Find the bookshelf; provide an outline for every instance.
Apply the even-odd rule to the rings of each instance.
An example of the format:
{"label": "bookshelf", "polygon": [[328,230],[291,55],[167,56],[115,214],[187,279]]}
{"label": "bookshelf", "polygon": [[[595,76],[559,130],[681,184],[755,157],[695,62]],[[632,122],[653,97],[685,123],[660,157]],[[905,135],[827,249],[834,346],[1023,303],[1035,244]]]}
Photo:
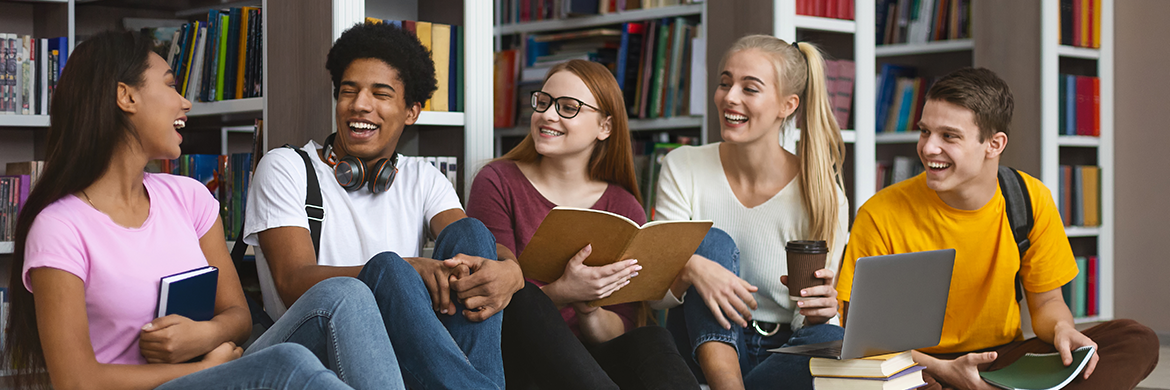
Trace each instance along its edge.
{"label": "bookshelf", "polygon": [[[1100,34],[1099,48],[1075,47],[1061,43],[1061,0],[1043,0],[1040,4],[1039,60],[1040,100],[1039,104],[1040,128],[1040,177],[1051,190],[1059,205],[1060,198],[1060,164],[1094,164],[1100,168],[1099,226],[1067,226],[1066,231],[1076,256],[1097,255],[1097,313],[1075,319],[1079,323],[1106,321],[1114,319],[1114,133],[1114,4],[1115,0],[1100,0]],[[1098,77],[1100,81],[1099,136],[1063,135],[1060,128],[1060,75],[1067,73]]]}
{"label": "bookshelf", "polygon": [[[602,14],[510,23],[501,23],[505,16],[496,14],[494,34],[496,50],[518,48],[525,37],[531,34],[543,34],[603,27],[618,28],[624,23],[683,18],[698,22],[697,38],[707,39],[707,25],[708,21],[707,2],[673,5],[642,9],[617,11]],[[708,139],[706,115],[696,116],[689,115],[681,110],[676,116],[655,118],[629,118],[629,125],[635,139],[645,138],[655,133],[667,132],[675,134],[697,135],[696,139],[703,140]],[[525,136],[529,130],[525,124],[517,127],[495,129],[494,135],[495,155],[500,156],[510,148],[505,138],[515,141]],[[706,88],[700,88],[704,94],[703,98],[690,100],[704,105],[700,111],[704,112],[709,97],[705,94]],[[525,53],[519,53],[522,60]]]}

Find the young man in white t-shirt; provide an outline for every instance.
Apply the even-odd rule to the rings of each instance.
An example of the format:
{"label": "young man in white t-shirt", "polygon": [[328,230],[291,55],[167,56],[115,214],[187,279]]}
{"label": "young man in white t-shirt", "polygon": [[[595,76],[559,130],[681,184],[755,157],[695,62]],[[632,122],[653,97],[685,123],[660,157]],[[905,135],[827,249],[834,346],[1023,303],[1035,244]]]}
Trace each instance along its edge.
{"label": "young man in white t-shirt", "polygon": [[[311,236],[306,208],[306,163],[296,150],[278,147],[259,161],[249,195],[244,242],[258,246],[257,261],[265,303],[270,313],[278,316],[306,290],[324,279],[342,276],[357,277],[371,287],[378,302],[408,388],[504,388],[504,379],[500,349],[501,318],[498,314],[524,283],[513,253],[495,243],[493,235],[479,221],[466,217],[454,189],[440,172],[421,158],[398,156],[395,150],[403,127],[415,123],[423,104],[436,88],[433,61],[414,35],[390,24],[358,24],[343,33],[330,50],[326,65],[332,76],[336,101],[336,132],[322,146],[311,140],[301,150],[308,154],[320,188],[323,210],[318,247]],[[427,236],[436,237],[435,259],[417,257]]]}

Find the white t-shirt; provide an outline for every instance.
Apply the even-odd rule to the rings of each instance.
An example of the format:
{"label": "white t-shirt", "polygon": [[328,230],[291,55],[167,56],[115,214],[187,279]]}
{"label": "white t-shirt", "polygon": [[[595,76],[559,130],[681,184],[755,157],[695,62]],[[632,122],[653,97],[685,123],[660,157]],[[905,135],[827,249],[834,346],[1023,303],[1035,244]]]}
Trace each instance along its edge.
{"label": "white t-shirt", "polygon": [[[789,298],[787,288],[780,282],[780,276],[787,274],[785,245],[789,240],[808,240],[808,216],[801,199],[799,179],[795,178],[769,200],[752,208],[747,208],[736,198],[724,173],[719,154],[719,142],[697,147],[684,146],[672,151],[665,157],[659,177],[655,203],[655,220],[712,220],[715,227],[725,231],[731,236],[740,252],[739,263],[740,277],[760,289],[754,294],[759,308],[752,312],[752,317],[761,321],[779,323],[792,323],[798,329],[803,320],[794,301]],[[848,204],[844,192],[838,189],[839,208],[837,232],[826,261],[826,268],[838,270],[848,230]]]}
{"label": "white t-shirt", "polygon": [[[361,266],[378,253],[392,251],[403,257],[417,257],[426,239],[430,220],[442,211],[462,208],[456,193],[449,180],[437,169],[422,158],[399,156],[396,179],[385,193],[372,194],[366,186],[352,192],[344,190],[334,178],[333,168],[320,159],[317,151],[321,146],[310,140],[302,149],[309,154],[319,182],[325,214],[321,227],[318,264],[333,266]],[[277,227],[295,226],[309,229],[305,206],[307,177],[303,160],[294,150],[277,147],[261,159],[253,176],[246,205],[245,243],[256,246],[256,258],[260,284],[267,313],[278,319],[287,308],[277,292],[263,252],[260,248],[257,233]]]}

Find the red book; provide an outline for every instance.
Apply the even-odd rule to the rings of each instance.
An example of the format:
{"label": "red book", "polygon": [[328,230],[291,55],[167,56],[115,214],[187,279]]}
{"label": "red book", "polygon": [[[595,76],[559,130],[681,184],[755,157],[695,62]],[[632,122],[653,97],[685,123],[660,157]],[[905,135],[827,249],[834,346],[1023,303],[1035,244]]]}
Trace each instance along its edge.
{"label": "red book", "polygon": [[411,20],[403,20],[402,25],[404,30],[408,31],[413,34],[417,35],[416,28],[416,22]]}
{"label": "red book", "polygon": [[1077,123],[1076,130],[1076,135],[1091,135],[1092,105],[1091,97],[1092,89],[1092,82],[1089,76],[1076,76],[1076,119]]}
{"label": "red book", "polygon": [[826,14],[826,5],[827,1],[823,0],[814,0],[815,8],[812,16],[824,17]]}
{"label": "red book", "polygon": [[1082,29],[1083,27],[1082,23],[1084,10],[1083,9],[1081,0],[1072,0],[1073,6],[1073,19],[1072,23],[1073,31],[1073,41],[1070,45],[1077,46],[1083,46],[1083,42],[1081,40]]}
{"label": "red book", "polygon": [[1098,302],[1099,304],[1098,289],[1099,261],[1097,256],[1089,256],[1087,261],[1088,265],[1087,276],[1086,301],[1086,315],[1093,316],[1098,314]]}
{"label": "red book", "polygon": [[819,2],[824,4],[824,14],[819,16],[831,18],[837,18],[837,0],[823,0]]}
{"label": "red book", "polygon": [[1100,136],[1100,125],[1101,119],[1100,110],[1100,79],[1097,77],[1091,77],[1092,91],[1091,97],[1092,103],[1092,120],[1091,124],[1092,126],[1090,135],[1096,136]]}

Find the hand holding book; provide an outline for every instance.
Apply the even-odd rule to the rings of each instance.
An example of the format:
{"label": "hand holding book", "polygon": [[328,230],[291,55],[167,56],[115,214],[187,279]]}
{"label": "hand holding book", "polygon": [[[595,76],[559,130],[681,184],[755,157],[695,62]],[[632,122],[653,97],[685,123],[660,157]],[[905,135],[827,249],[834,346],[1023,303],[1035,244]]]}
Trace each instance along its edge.
{"label": "hand holding book", "polygon": [[637,265],[637,259],[629,259],[602,266],[588,266],[583,263],[593,253],[591,244],[581,249],[566,263],[563,274],[555,281],[544,287],[544,291],[556,305],[561,306],[574,303],[598,300],[608,297],[630,283],[631,279],[637,275],[642,266]]}

